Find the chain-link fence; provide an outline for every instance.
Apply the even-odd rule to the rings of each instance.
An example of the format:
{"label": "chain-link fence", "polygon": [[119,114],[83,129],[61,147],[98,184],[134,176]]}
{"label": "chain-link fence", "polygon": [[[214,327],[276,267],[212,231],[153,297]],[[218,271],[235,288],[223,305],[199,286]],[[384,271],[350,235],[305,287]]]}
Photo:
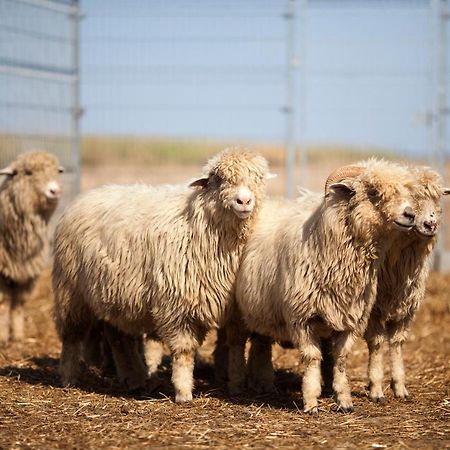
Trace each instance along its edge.
{"label": "chain-link fence", "polygon": [[63,201],[60,210],[79,190],[79,75],[78,51],[79,47],[79,5],[77,0],[0,0],[0,167],[6,165],[20,153],[35,149],[46,150],[55,154],[67,171],[63,174],[64,189]]}

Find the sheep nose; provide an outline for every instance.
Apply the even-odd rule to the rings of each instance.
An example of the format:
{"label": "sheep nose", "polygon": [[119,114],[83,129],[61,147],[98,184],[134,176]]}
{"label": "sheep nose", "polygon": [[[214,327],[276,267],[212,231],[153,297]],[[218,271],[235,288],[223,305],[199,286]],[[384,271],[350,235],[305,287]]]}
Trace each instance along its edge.
{"label": "sheep nose", "polygon": [[415,215],[414,211],[413,210],[410,206],[408,206],[404,209],[403,216],[406,218],[412,223],[414,223]]}
{"label": "sheep nose", "polygon": [[59,184],[58,183],[53,181],[54,182],[49,182],[47,186],[46,196],[51,199],[56,199],[60,197],[62,190]]}
{"label": "sheep nose", "polygon": [[425,229],[430,230],[428,231],[433,232],[436,230],[437,226],[437,221],[433,219],[428,220],[424,221],[424,225]]}
{"label": "sheep nose", "polygon": [[240,205],[246,206],[250,206],[252,202],[252,198],[249,196],[239,196],[236,200],[236,202]]}

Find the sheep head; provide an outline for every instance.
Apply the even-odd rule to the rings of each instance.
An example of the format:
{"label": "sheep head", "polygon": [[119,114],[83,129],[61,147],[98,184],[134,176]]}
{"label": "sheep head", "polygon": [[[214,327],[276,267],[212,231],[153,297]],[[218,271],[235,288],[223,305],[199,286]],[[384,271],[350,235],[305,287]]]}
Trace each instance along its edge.
{"label": "sheep head", "polygon": [[442,209],[440,202],[442,195],[449,195],[450,189],[442,187],[442,181],[440,175],[435,171],[428,167],[417,167],[412,170],[417,182],[413,189],[413,196],[416,203],[416,223],[414,229],[415,234],[421,239],[428,240],[436,236],[441,223]]}
{"label": "sheep head", "polygon": [[411,189],[414,183],[414,177],[406,168],[397,164],[375,159],[371,159],[357,164],[339,168],[329,176],[325,186],[325,195],[328,203],[336,203],[340,205],[344,204],[343,214],[347,216],[345,220],[353,227],[353,235],[362,239],[371,238],[378,233],[390,233],[394,231],[410,231],[415,223],[415,204],[411,193]]}
{"label": "sheep head", "polygon": [[206,176],[191,182],[190,187],[199,189],[213,196],[217,204],[221,206],[225,211],[230,212],[240,220],[249,219],[258,208],[265,194],[266,180],[275,177],[268,170],[267,161],[261,156],[251,152],[231,148],[223,151],[210,160],[205,168]]}
{"label": "sheep head", "polygon": [[57,205],[62,191],[60,178],[60,174],[63,170],[56,157],[45,151],[34,151],[21,154],[5,168],[0,171],[0,175],[5,175],[6,177],[1,186],[1,189],[8,189],[14,196],[14,200],[21,209],[29,211],[31,210],[40,213],[52,213]]}

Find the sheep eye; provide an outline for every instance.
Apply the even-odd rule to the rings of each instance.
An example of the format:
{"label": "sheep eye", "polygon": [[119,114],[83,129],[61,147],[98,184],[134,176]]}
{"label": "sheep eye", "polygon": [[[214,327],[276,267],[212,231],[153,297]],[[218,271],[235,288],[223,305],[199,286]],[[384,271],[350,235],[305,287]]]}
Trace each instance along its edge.
{"label": "sheep eye", "polygon": [[368,197],[371,199],[377,199],[379,196],[379,192],[374,188],[372,188],[368,190]]}
{"label": "sheep eye", "polygon": [[25,173],[27,176],[31,176],[32,175],[32,171],[28,169],[27,170],[26,168]]}

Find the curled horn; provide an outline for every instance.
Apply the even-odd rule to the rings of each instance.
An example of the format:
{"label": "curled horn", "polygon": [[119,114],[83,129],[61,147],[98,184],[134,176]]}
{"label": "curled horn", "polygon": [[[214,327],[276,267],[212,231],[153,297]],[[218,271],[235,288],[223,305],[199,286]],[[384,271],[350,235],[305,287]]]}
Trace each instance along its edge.
{"label": "curled horn", "polygon": [[329,194],[329,187],[334,183],[344,180],[345,178],[354,177],[361,174],[364,170],[365,167],[352,165],[344,166],[337,169],[330,174],[326,181],[325,186],[325,195]]}

